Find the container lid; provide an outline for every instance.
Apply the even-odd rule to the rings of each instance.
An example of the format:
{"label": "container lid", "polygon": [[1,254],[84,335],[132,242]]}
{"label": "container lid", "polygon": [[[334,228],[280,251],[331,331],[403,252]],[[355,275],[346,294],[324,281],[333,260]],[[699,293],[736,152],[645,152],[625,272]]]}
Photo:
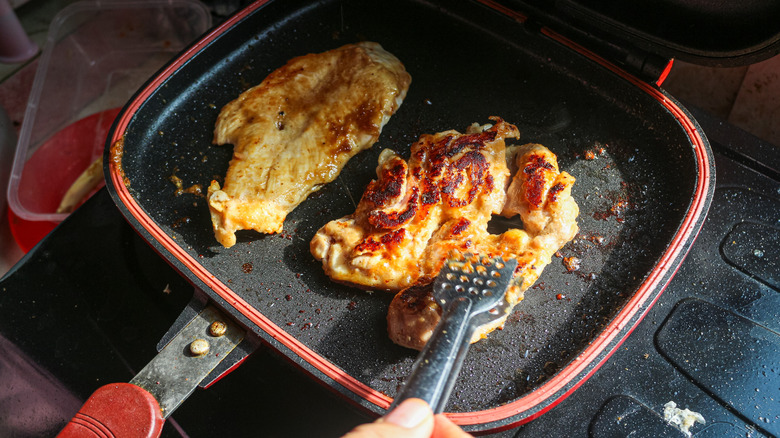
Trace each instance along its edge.
{"label": "container lid", "polygon": [[726,67],[751,64],[772,57],[780,52],[780,2],[773,0],[665,0],[645,1],[603,0],[558,0],[554,2],[543,0],[512,1],[518,10],[527,12],[562,33],[567,32],[562,28],[571,27],[584,36],[598,38],[617,45],[631,46],[667,58],[674,58],[695,64]]}

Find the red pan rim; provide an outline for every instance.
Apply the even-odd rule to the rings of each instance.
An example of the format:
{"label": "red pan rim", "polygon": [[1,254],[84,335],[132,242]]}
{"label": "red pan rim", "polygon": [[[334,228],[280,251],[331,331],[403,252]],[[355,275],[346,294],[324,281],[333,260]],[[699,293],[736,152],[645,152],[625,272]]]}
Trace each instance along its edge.
{"label": "red pan rim", "polygon": [[[695,238],[706,211],[712,176],[706,142],[686,112],[657,88],[640,80],[599,56],[549,29],[542,28],[544,35],[575,50],[631,83],[661,103],[682,126],[692,143],[698,168],[695,194],[690,207],[677,233],[655,268],[610,324],[568,365],[540,387],[517,400],[489,410],[447,414],[454,422],[463,426],[492,424],[492,431],[506,429],[533,419],[554,407],[582,384],[606,361],[644,316],[660,294],[654,292],[667,286],[688,248],[687,244]],[[143,229],[189,271],[230,305],[272,337],[320,372],[360,398],[382,409],[387,409],[392,402],[392,398],[364,384],[306,346],[272,322],[220,281],[185,251],[152,220],[135,200],[125,185],[121,170],[112,162],[110,166],[110,178],[118,198]],[[155,77],[130,101],[117,121],[108,143],[112,145],[122,138],[134,115],[146,100],[176,71],[223,33],[269,1],[263,0],[250,5],[213,30],[184,52]],[[502,7],[489,0],[479,0],[484,4],[520,22],[525,21],[525,16]],[[532,413],[508,424],[507,420],[524,412]],[[572,384],[575,377],[585,373],[583,377]]]}

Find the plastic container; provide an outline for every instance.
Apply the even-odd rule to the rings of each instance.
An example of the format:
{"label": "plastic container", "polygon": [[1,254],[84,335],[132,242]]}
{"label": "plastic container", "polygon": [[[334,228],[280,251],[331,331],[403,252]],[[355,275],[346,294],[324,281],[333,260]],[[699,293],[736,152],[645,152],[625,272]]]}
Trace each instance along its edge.
{"label": "plastic container", "polygon": [[87,1],[75,3],[67,7],[54,17],[40,59],[21,129],[8,187],[8,201],[12,217],[16,216],[18,225],[30,221],[48,221],[55,224],[66,217],[68,213],[57,213],[61,199],[70,186],[92,162],[102,156],[107,132],[117,112],[142,84],[175,55],[211,27],[211,17],[208,8],[197,0],[159,0],[120,1]]}
{"label": "plastic container", "polygon": [[14,12],[8,0],[0,0],[0,63],[12,64],[23,62],[33,57],[38,51],[38,47],[31,41]]}

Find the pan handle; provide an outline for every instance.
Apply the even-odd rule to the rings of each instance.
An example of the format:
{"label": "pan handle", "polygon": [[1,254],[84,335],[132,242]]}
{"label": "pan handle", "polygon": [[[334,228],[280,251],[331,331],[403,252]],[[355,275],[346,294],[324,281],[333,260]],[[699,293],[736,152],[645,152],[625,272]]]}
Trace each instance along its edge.
{"label": "pan handle", "polygon": [[103,386],[96,390],[88,399],[63,430],[59,433],[58,438],[117,437],[123,437],[152,438],[160,435],[164,421],[159,404],[152,394],[138,386],[128,383],[117,383]]}

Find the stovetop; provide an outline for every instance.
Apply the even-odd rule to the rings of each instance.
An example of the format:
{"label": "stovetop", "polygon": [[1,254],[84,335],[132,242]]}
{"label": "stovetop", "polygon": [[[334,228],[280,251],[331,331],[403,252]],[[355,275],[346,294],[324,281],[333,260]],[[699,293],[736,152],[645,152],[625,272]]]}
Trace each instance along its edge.
{"label": "stovetop", "polygon": [[[694,437],[780,436],[780,231],[780,159],[774,147],[704,113],[692,111],[712,143],[717,165],[717,187],[708,218],[685,262],[653,308],[623,344],[593,376],[559,405],[530,423],[491,436],[502,437],[676,437],[685,435],[664,421],[664,407],[669,401],[700,414],[704,421],[689,428]],[[103,190],[66,220],[0,280],[0,436],[34,437],[55,435],[96,388],[111,382],[128,382],[156,353],[155,346],[193,295],[192,287],[135,234]],[[336,437],[373,418],[315,382],[281,356],[262,346],[235,371],[209,388],[197,391],[166,421],[163,437],[193,436]]]}

